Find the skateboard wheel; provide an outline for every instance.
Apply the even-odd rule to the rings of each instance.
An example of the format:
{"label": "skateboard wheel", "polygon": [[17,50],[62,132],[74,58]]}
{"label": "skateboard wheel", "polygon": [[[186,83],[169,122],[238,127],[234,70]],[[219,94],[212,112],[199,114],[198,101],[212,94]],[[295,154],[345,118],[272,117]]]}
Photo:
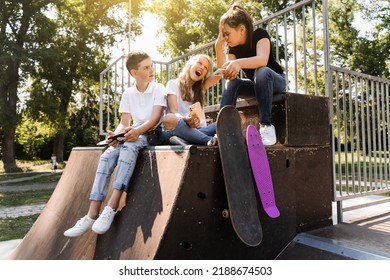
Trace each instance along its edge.
{"label": "skateboard wheel", "polygon": [[222,212],[222,217],[226,219],[229,218],[229,210],[228,209],[224,209]]}

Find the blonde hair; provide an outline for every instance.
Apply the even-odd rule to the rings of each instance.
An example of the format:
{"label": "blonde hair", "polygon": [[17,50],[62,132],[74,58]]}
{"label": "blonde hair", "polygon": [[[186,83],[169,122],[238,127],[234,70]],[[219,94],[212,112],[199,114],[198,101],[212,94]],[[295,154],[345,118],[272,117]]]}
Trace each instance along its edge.
{"label": "blonde hair", "polygon": [[[184,67],[180,73],[177,79],[178,79],[180,93],[183,101],[186,101],[194,103],[199,101],[203,107],[204,101],[204,92],[205,94],[204,86],[205,80],[211,73],[213,63],[211,58],[207,55],[203,54],[199,54],[192,57],[187,61]],[[191,67],[201,58],[206,58],[209,63],[208,71],[204,79],[191,84],[191,78],[190,73]],[[194,95],[192,99],[191,95],[191,90],[193,90]]]}

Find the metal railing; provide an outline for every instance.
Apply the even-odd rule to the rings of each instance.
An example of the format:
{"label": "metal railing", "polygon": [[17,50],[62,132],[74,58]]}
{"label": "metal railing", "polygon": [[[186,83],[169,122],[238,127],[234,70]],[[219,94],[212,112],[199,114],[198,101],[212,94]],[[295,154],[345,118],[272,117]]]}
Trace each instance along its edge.
{"label": "metal railing", "polygon": [[[332,145],[334,153],[333,163],[334,185],[334,199],[337,203],[338,213],[338,220],[342,222],[342,213],[349,210],[353,210],[358,207],[342,208],[342,200],[374,194],[379,194],[390,192],[390,140],[389,136],[390,126],[390,102],[389,98],[390,80],[383,79],[344,69],[331,66],[333,101],[332,99],[333,117]],[[385,198],[375,203],[386,202],[390,200]],[[366,207],[376,204],[372,203]]]}
{"label": "metal railing", "polygon": [[[389,110],[389,80],[379,78],[331,66],[329,56],[330,49],[328,31],[328,1],[304,0],[254,23],[255,28],[260,26],[269,32],[273,46],[275,57],[284,68],[287,84],[287,91],[312,95],[329,97],[329,116],[332,129],[333,166],[334,196],[338,209],[338,221],[342,221],[343,211],[351,210],[342,207],[342,200],[390,191],[389,186],[390,175]],[[131,79],[124,65],[125,56],[121,56],[104,70],[100,75],[100,134],[104,135],[108,129],[116,126],[119,119],[116,112],[119,105],[119,98],[125,88],[131,84]],[[207,54],[215,59],[214,41],[168,62],[153,61],[156,71],[156,81],[164,84],[169,80],[176,77],[188,59],[192,56],[200,53]],[[209,109],[216,110],[220,101],[223,88],[223,80],[208,90],[205,102]],[[317,46],[324,46],[320,50]]]}
{"label": "metal railing", "polygon": [[[263,27],[269,32],[273,46],[275,57],[284,68],[287,84],[287,90],[304,94],[325,95],[325,90],[318,87],[318,69],[323,67],[324,63],[320,56],[323,52],[317,49],[318,41],[323,41],[322,30],[317,23],[322,21],[322,13],[317,13],[316,0],[305,0],[293,5],[270,16],[255,22],[254,27]],[[119,104],[118,98],[127,86],[131,85],[131,79],[124,65],[125,55],[123,55],[109,65],[100,75],[100,135],[105,135],[107,129],[117,124],[118,120],[116,113]],[[169,80],[178,76],[179,72],[190,57],[197,54],[206,54],[215,59],[214,41],[168,62],[153,61],[156,69],[156,81],[164,84]],[[219,105],[224,85],[222,80],[207,91],[205,99],[205,106]]]}

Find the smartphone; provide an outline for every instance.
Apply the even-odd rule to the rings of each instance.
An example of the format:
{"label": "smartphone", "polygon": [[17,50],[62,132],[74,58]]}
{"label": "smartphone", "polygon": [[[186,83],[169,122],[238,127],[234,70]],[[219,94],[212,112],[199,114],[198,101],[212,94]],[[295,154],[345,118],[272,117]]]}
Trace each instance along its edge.
{"label": "smartphone", "polygon": [[205,115],[203,110],[200,104],[200,102],[197,102],[189,106],[189,108],[190,114],[198,117],[202,125],[206,120]]}
{"label": "smartphone", "polygon": [[109,144],[109,140],[116,140],[120,142],[122,142],[124,139],[124,134],[126,133],[119,133],[119,134],[111,136],[104,140],[97,143],[96,145],[99,146],[105,146]]}
{"label": "smartphone", "polygon": [[123,138],[125,133],[120,133],[116,135],[114,135],[112,136],[107,138],[108,140],[112,140],[123,141]]}

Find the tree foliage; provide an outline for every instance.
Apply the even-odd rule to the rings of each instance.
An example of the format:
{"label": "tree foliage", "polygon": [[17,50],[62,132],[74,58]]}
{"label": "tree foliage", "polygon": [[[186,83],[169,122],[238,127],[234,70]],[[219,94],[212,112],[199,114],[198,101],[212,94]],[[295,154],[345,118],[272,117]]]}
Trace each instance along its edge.
{"label": "tree foliage", "polygon": [[358,41],[355,47],[353,55],[350,60],[350,64],[351,68],[371,75],[384,77],[390,79],[390,6],[388,0],[367,0],[360,3],[360,8],[363,12],[364,19],[375,24],[374,28],[370,34],[363,34],[363,36],[359,36]]}
{"label": "tree foliage", "polygon": [[[99,73],[105,68],[110,58],[109,49],[121,38],[125,37],[128,31],[127,12],[127,0],[36,0],[32,1],[16,0],[10,1],[0,0],[0,103],[0,131],[2,155],[3,162],[13,165],[15,161],[14,143],[16,142],[24,148],[24,153],[32,157],[39,155],[39,146],[53,143],[57,158],[61,159],[63,153],[61,147],[65,147],[66,155],[74,145],[88,145],[97,141],[99,137],[96,132],[98,124]],[[390,79],[390,10],[387,0],[329,0],[329,10],[331,57],[331,64]],[[160,49],[167,57],[179,56],[216,39],[220,17],[232,4],[233,0],[212,0],[208,1],[192,0],[177,1],[173,0],[156,0],[152,1],[132,0],[132,13],[131,30],[133,38],[140,34],[141,28],[139,17],[146,8],[157,16],[163,23],[161,32],[165,34],[166,39]],[[280,0],[240,1],[256,21],[299,1]],[[361,34],[353,24],[357,10],[362,12],[363,17],[376,26],[371,34]]]}
{"label": "tree foliage", "polygon": [[[128,26],[126,10],[128,1],[122,0],[48,0],[26,1],[18,1],[0,1],[1,20],[0,25],[0,61],[5,66],[0,71],[0,129],[2,137],[2,160],[12,165],[15,164],[14,150],[15,130],[21,115],[21,110],[17,107],[21,103],[18,97],[23,95],[28,101],[22,100],[27,106],[27,114],[37,121],[46,123],[55,128],[54,150],[58,159],[62,159],[64,139],[69,128],[70,104],[77,102],[77,97],[92,89],[96,91],[99,76],[99,72],[103,70],[111,57],[108,52],[118,37],[127,34]],[[140,10],[139,6],[143,4],[144,0],[132,1],[132,34],[140,34],[141,26],[138,20]]]}
{"label": "tree foliage", "polygon": [[[149,8],[152,13],[156,14],[163,23],[162,31],[166,36],[166,40],[159,49],[163,54],[172,57],[180,56],[190,51],[196,47],[204,45],[215,39],[218,33],[219,17],[225,13],[232,3],[232,1],[216,0],[205,1],[199,0],[188,0],[184,1],[166,0],[156,0],[151,2]],[[258,12],[263,5],[258,1],[242,1],[242,5],[252,11],[256,11],[253,18],[259,19],[260,15]]]}
{"label": "tree foliage", "polygon": [[18,90],[21,86],[28,76],[28,70],[33,64],[30,58],[35,56],[49,41],[53,33],[53,25],[45,15],[50,4],[60,2],[55,0],[48,0],[26,1],[20,0],[10,1],[0,0],[0,62],[2,66],[0,69],[0,129],[2,153],[1,156],[6,170],[15,168],[15,130],[19,120],[18,103]]}

